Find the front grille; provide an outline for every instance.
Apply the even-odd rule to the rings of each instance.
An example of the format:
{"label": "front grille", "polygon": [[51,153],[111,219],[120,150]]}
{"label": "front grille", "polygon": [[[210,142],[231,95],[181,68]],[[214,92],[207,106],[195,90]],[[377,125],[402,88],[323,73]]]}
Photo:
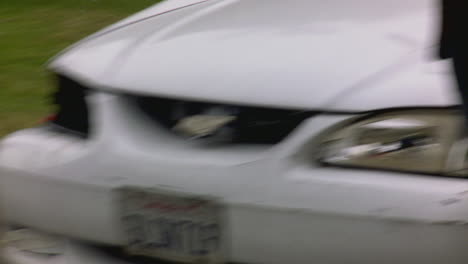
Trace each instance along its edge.
{"label": "front grille", "polygon": [[287,136],[300,124],[306,119],[316,114],[316,112],[270,108],[243,106],[213,103],[180,100],[143,96],[134,96],[137,107],[146,115],[161,126],[175,134],[187,137],[187,135],[183,135],[175,129],[181,121],[192,116],[202,115],[209,116],[232,116],[236,118],[231,121],[226,123],[208,135],[203,135],[203,137],[219,142],[228,143],[263,144],[275,144],[281,141]]}

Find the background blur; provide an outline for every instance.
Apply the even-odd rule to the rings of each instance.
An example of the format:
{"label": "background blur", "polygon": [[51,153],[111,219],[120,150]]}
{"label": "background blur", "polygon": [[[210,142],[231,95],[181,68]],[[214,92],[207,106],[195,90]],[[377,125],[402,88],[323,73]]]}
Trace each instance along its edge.
{"label": "background blur", "polygon": [[48,94],[53,90],[53,80],[44,66],[48,59],[69,45],[107,25],[117,21],[135,12],[160,1],[158,0],[1,0],[0,6],[0,138],[10,132],[37,124],[51,112],[51,106],[48,99]]}

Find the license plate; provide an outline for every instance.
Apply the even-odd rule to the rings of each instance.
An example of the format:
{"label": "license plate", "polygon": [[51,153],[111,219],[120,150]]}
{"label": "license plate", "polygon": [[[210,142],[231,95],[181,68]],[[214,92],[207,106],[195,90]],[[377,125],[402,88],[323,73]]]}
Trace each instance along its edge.
{"label": "license plate", "polygon": [[211,199],[195,197],[153,190],[126,188],[120,190],[121,220],[123,228],[128,240],[127,251],[131,254],[158,258],[164,260],[186,263],[222,263],[221,220],[220,206]]}

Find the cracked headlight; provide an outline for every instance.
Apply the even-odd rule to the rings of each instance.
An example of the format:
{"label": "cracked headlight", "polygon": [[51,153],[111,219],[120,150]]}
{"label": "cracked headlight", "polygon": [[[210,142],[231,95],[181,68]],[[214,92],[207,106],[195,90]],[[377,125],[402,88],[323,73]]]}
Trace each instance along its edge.
{"label": "cracked headlight", "polygon": [[448,109],[444,110],[427,109],[423,110],[404,110],[371,115],[358,119],[327,132],[320,145],[319,159],[323,164],[332,165],[368,168],[434,174],[449,174],[463,168],[453,168],[453,162],[449,162],[450,153],[459,133],[460,117],[457,111]]}

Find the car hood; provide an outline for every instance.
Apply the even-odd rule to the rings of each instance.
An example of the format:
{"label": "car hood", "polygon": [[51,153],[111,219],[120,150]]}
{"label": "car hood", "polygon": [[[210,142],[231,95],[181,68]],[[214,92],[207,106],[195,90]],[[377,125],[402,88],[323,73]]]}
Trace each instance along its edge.
{"label": "car hood", "polygon": [[118,24],[79,43],[55,58],[50,65],[52,70],[71,76],[94,88],[132,93],[217,102],[306,109],[322,109],[350,111],[363,111],[376,108],[416,106],[446,106],[456,104],[450,89],[449,68],[446,63],[433,61],[437,14],[432,0],[355,0],[351,1],[333,0],[211,0],[207,1],[184,1],[187,6],[167,12],[149,9],[136,19]]}

